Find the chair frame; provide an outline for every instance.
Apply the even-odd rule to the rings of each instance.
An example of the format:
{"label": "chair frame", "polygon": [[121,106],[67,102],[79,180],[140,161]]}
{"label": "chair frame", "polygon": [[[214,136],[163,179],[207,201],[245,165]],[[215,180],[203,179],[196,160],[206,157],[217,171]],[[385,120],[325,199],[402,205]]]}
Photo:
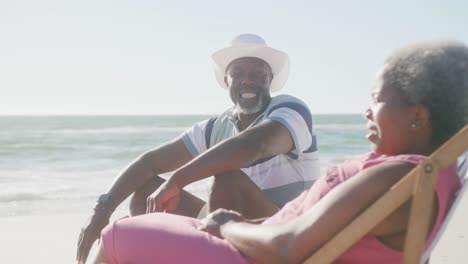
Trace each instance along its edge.
{"label": "chair frame", "polygon": [[458,171],[461,181],[462,187],[457,193],[456,198],[446,216],[445,220],[442,224],[438,232],[434,238],[429,246],[425,248],[425,251],[421,258],[421,263],[425,263],[429,259],[433,249],[435,248],[443,235],[444,232],[450,223],[453,216],[458,206],[462,201],[464,195],[468,189],[468,151],[464,151],[466,152],[459,158]]}
{"label": "chair frame", "polygon": [[404,203],[410,199],[412,199],[409,219],[404,247],[403,264],[420,263],[426,241],[429,231],[436,179],[439,172],[458,159],[458,157],[468,149],[468,124],[461,130],[432,154],[424,161],[412,170],[399,181],[391,187],[388,191],[326,243],[303,263],[305,264],[322,263],[330,263],[338,257],[397,209]]}

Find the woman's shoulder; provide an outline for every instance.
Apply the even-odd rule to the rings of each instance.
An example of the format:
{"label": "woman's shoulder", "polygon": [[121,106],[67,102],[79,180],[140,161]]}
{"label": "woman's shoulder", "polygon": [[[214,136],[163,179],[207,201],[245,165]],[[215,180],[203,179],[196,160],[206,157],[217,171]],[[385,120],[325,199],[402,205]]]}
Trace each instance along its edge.
{"label": "woman's shoulder", "polygon": [[413,167],[418,164],[422,161],[427,158],[426,156],[409,154],[389,156],[390,155],[382,155],[375,152],[370,152],[363,155],[357,156],[355,158],[347,160],[337,165],[328,167],[327,175],[332,175],[329,177],[334,177],[338,178],[340,182],[344,181],[365,170],[372,167],[382,164],[387,164],[384,166],[378,166],[384,169],[389,169],[393,167],[401,167],[399,166],[408,167],[403,164],[409,164]]}
{"label": "woman's shoulder", "polygon": [[379,154],[375,152],[371,152],[362,157],[362,163],[363,168],[367,168],[373,166],[386,162],[405,163],[416,165],[423,161],[423,160],[427,159],[427,156],[415,154],[409,154],[389,155],[385,155]]}

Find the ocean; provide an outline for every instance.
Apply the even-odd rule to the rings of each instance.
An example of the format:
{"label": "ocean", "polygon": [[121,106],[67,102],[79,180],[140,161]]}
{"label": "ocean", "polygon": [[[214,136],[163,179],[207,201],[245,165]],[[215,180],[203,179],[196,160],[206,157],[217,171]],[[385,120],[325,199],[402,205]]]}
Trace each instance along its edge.
{"label": "ocean", "polygon": [[[210,117],[198,115],[179,116],[10,116],[0,117],[0,218],[28,215],[43,215],[77,213],[89,214],[98,195],[105,192],[119,172],[142,153],[180,135],[194,123]],[[314,115],[314,129],[317,135],[322,174],[326,167],[370,150],[370,145],[364,137],[366,133],[365,120],[362,115]],[[210,182],[206,180],[189,185],[186,189],[204,198]],[[126,210],[125,202],[118,210]]]}

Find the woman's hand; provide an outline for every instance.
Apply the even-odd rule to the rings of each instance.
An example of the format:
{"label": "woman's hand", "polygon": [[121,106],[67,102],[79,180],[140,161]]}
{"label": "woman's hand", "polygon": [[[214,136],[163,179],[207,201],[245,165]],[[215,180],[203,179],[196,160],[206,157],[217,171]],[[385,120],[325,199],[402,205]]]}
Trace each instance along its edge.
{"label": "woman's hand", "polygon": [[201,220],[201,224],[198,229],[209,233],[223,239],[221,230],[227,223],[231,222],[235,222],[244,221],[245,219],[241,214],[235,211],[223,209],[219,209],[209,214],[203,219]]}

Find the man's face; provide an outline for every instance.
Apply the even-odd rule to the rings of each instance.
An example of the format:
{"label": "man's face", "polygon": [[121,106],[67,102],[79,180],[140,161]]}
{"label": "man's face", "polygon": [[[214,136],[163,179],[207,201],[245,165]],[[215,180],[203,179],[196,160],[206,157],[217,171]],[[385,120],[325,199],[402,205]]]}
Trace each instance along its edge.
{"label": "man's face", "polygon": [[259,112],[264,109],[264,107],[268,105],[271,99],[269,89],[272,78],[273,77],[269,66],[265,61],[257,58],[247,57],[235,60],[229,64],[225,77],[225,81],[229,89],[231,99],[241,113],[246,114],[254,114]]}

